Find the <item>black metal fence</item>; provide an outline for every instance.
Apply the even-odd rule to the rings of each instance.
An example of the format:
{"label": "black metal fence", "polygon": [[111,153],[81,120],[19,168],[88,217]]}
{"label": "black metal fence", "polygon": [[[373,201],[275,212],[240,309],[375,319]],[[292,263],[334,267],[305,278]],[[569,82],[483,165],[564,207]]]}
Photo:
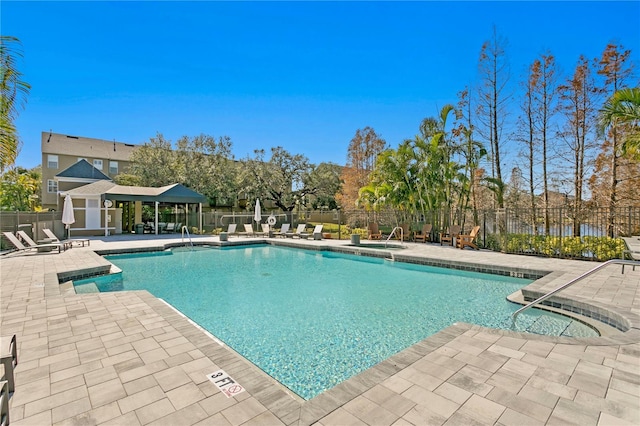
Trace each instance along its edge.
{"label": "black metal fence", "polygon": [[[388,209],[376,212],[355,209],[351,210],[296,210],[288,212],[266,210],[262,212],[263,223],[272,214],[276,220],[275,228],[289,222],[293,228],[301,223],[324,225],[325,237],[346,239],[356,232],[366,239],[368,223],[375,222],[383,233],[389,234],[394,227],[408,223],[411,233],[420,230],[425,223],[433,224],[431,240],[437,242],[440,233],[453,224],[460,225],[463,233],[468,233],[473,226],[480,225],[480,232],[476,242],[482,248],[509,253],[594,260],[601,261],[624,256],[625,245],[621,237],[640,234],[640,207],[626,207],[613,210],[592,208],[585,209],[578,215],[568,206],[548,209],[502,209],[477,211],[475,215],[470,211],[431,211],[424,214],[413,214],[405,211]],[[42,228],[51,228],[59,237],[64,237],[64,226],[61,221],[62,212],[0,212],[0,230],[13,232],[22,228],[36,238],[42,238]],[[202,219],[204,233],[214,233],[227,227],[229,223],[254,223],[252,211],[220,212],[204,212]],[[187,219],[190,226],[199,227],[200,219],[195,212]]]}
{"label": "black metal fence", "polygon": [[628,207],[611,210],[593,208],[585,209],[576,215],[570,206],[546,209],[508,209],[484,210],[474,213],[470,211],[430,211],[425,214],[409,215],[405,212],[390,210],[379,212],[350,211],[345,212],[344,223],[355,228],[366,228],[369,222],[376,222],[383,231],[390,231],[393,227],[407,222],[413,232],[419,230],[425,222],[433,225],[432,240],[437,242],[439,234],[454,224],[462,227],[462,233],[469,233],[472,227],[479,225],[480,231],[477,242],[480,247],[502,252],[554,257],[594,260],[605,260],[624,257],[625,244],[621,237],[636,235],[640,235],[640,207]]}

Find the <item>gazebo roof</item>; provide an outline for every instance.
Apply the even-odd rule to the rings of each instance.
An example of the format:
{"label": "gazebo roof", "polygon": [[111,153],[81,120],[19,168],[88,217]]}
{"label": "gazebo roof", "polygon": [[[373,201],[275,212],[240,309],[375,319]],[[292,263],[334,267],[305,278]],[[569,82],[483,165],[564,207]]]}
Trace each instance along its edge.
{"label": "gazebo roof", "polygon": [[63,195],[69,194],[73,197],[81,197],[91,195],[100,195],[105,199],[121,201],[138,201],[172,203],[176,204],[195,203],[203,203],[207,201],[206,197],[178,183],[157,188],[151,187],[128,186],[118,185],[109,181],[99,181],[86,185],[61,193]]}

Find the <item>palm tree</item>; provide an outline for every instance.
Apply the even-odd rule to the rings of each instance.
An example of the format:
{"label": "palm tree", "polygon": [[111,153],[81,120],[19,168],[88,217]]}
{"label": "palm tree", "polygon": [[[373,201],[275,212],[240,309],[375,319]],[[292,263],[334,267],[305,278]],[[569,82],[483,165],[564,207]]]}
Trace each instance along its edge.
{"label": "palm tree", "polygon": [[30,85],[22,80],[21,81],[22,73],[18,70],[16,62],[17,58],[22,56],[20,49],[20,43],[18,39],[14,37],[0,35],[0,171],[13,164],[17,156],[19,145],[19,137],[16,129],[14,125],[14,121],[17,116],[19,107],[23,107],[30,89]]}
{"label": "palm tree", "polygon": [[600,119],[599,123],[601,132],[611,126],[627,125],[629,129],[622,144],[622,152],[631,157],[640,160],[640,88],[627,88],[616,91],[604,105],[600,112]]}

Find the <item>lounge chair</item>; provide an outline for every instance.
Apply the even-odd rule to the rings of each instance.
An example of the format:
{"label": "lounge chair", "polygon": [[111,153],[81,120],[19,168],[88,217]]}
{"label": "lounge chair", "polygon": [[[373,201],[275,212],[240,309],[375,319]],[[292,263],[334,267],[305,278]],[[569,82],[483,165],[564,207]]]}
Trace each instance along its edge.
{"label": "lounge chair", "polygon": [[251,237],[249,236],[255,236],[255,234],[254,232],[251,224],[244,224],[244,232],[239,232],[237,233],[241,236]]}
{"label": "lounge chair", "polygon": [[265,223],[260,223],[262,231],[255,231],[254,234],[256,236],[268,236],[269,234],[269,225]]}
{"label": "lounge chair", "polygon": [[431,242],[431,235],[432,225],[430,224],[424,224],[420,232],[414,234],[414,241],[416,242],[420,242],[426,243],[427,240]]}
{"label": "lounge chair", "polygon": [[[49,244],[56,246],[61,246],[63,250],[67,250],[67,249],[72,247],[70,242],[56,242],[36,243],[26,232],[21,230],[16,233],[19,238],[26,242],[28,246],[33,247],[40,248],[42,249],[44,245]],[[39,250],[42,251],[48,251],[46,250]]]}
{"label": "lounge chair", "polygon": [[47,237],[52,240],[52,243],[67,243],[71,244],[76,243],[81,244],[82,247],[84,247],[86,242],[87,246],[90,246],[90,239],[72,238],[74,239],[59,240],[57,236],[50,229],[46,228],[42,229],[42,230]]}
{"label": "lounge chair", "polygon": [[274,236],[284,238],[288,232],[290,227],[290,224],[288,223],[284,223],[281,228],[278,232],[274,232]]}
{"label": "lounge chair", "polygon": [[374,222],[370,222],[369,225],[368,232],[369,230],[368,239],[371,240],[379,240],[382,238],[382,234],[380,230],[379,229],[378,224]]}
{"label": "lounge chair", "polygon": [[480,229],[480,226],[475,226],[468,235],[458,235],[457,240],[457,247],[461,249],[468,246],[476,250],[479,250],[478,246],[475,244],[475,240]]}
{"label": "lounge chair", "polygon": [[64,245],[60,244],[37,244],[34,246],[25,246],[13,233],[9,232],[3,232],[3,234],[8,241],[16,248],[18,252],[26,251],[34,249],[37,249],[39,252],[50,251],[55,248],[57,248],[59,253],[63,251]]}
{"label": "lounge chair", "polygon": [[304,232],[300,233],[299,237],[307,239],[312,235],[314,240],[321,240],[322,238],[322,230],[323,226],[324,225],[320,224],[315,226],[313,231],[312,233],[308,233]]}
{"label": "lounge chair", "polygon": [[229,235],[238,235],[238,233],[236,229],[237,228],[237,224],[233,223],[230,223],[226,232]]}
{"label": "lounge chair", "polygon": [[298,237],[305,232],[306,224],[298,224],[298,225],[295,232],[287,232],[286,235],[287,238],[293,238],[297,236]]}
{"label": "lounge chair", "polygon": [[2,364],[4,368],[4,377],[1,379],[8,381],[8,392],[15,392],[14,368],[18,365],[17,348],[17,341],[15,333],[14,335],[0,337],[0,364]]}
{"label": "lounge chair", "polygon": [[451,225],[447,231],[445,232],[440,233],[439,238],[440,236],[440,244],[441,246],[445,242],[452,246],[454,245],[454,239],[459,235],[461,230],[459,225]]}

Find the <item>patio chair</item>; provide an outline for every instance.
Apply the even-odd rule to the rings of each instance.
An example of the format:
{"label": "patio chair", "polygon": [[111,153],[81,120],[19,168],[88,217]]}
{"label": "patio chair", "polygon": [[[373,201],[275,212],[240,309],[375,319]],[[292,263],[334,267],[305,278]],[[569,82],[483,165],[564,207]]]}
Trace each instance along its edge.
{"label": "patio chair", "polygon": [[278,232],[274,232],[274,236],[279,237],[285,238],[286,234],[289,232],[290,224],[288,223],[284,223],[286,224],[283,224]]}
{"label": "patio chair", "polygon": [[69,243],[71,247],[73,243],[77,243],[82,245],[82,247],[84,247],[86,243],[89,247],[90,245],[90,239],[72,238],[74,239],[59,240],[57,236],[50,229],[46,228],[42,229],[42,230],[47,237],[52,240],[52,243]]}
{"label": "patio chair", "polygon": [[475,240],[480,229],[480,226],[475,226],[468,235],[458,235],[457,240],[457,248],[463,249],[468,246],[476,250],[479,250],[478,246],[475,244]]}
{"label": "patio chair", "polygon": [[419,232],[414,234],[414,241],[416,242],[420,242],[426,243],[427,240],[431,242],[431,238],[432,224],[424,224]]}
{"label": "patio chair", "polygon": [[459,225],[451,225],[448,229],[448,230],[439,234],[440,244],[441,245],[446,242],[453,247],[454,243],[454,239],[460,234],[461,230]]}
{"label": "patio chair", "polygon": [[[410,241],[412,237],[410,228],[409,224],[405,223],[399,225],[402,229],[402,240],[405,241]],[[397,233],[396,234],[396,235],[399,240],[401,236]]]}
{"label": "patio chair", "polygon": [[15,392],[14,368],[18,365],[17,348],[17,339],[15,334],[11,336],[4,336],[0,337],[0,364],[2,364],[4,368],[4,375],[2,379],[8,382],[8,392]]}
{"label": "patio chair", "polygon": [[[50,251],[55,248],[57,248],[59,253],[63,250],[63,244],[41,244],[33,246],[25,246],[13,233],[9,232],[3,232],[3,234],[8,241],[15,247],[17,252],[27,251],[30,250],[37,249],[39,252]],[[8,252],[7,254],[12,252]]]}
{"label": "patio chair", "polygon": [[165,230],[167,233],[171,232],[175,232],[176,230],[176,224],[174,223],[167,223]]}
{"label": "patio chair", "polygon": [[307,239],[312,235],[314,240],[321,240],[322,238],[322,230],[323,226],[324,225],[320,224],[315,226],[313,231],[312,233],[308,233],[304,232],[300,233],[299,237]]}
{"label": "patio chair", "polygon": [[289,238],[300,237],[301,234],[305,232],[306,224],[298,224],[298,225],[295,232],[288,232],[286,233],[286,237]]}
{"label": "patio chair", "polygon": [[369,230],[368,239],[371,240],[379,240],[382,238],[382,234],[380,230],[379,229],[378,224],[374,222],[370,222],[369,225],[368,232]]}

